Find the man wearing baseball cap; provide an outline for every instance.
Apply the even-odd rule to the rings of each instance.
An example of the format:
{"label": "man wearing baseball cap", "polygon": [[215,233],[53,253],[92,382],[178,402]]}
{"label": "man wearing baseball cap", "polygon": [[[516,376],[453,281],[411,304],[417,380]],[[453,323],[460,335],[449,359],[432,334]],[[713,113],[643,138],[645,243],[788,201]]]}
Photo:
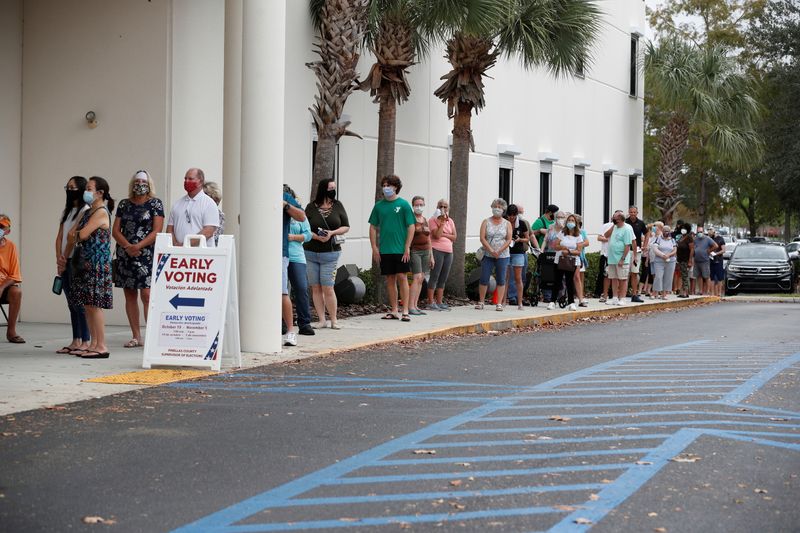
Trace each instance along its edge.
{"label": "man wearing baseball cap", "polygon": [[19,258],[16,247],[7,237],[11,230],[11,218],[4,214],[0,214],[0,301],[8,303],[9,307],[8,322],[6,336],[9,342],[17,344],[25,343],[24,339],[17,334],[16,327],[22,300],[22,291],[19,285],[22,281]]}

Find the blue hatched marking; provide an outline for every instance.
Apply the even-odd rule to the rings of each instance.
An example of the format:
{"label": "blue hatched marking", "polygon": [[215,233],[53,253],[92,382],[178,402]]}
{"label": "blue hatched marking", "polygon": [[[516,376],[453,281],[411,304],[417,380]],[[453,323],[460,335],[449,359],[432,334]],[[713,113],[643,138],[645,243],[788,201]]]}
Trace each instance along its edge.
{"label": "blue hatched marking", "polygon": [[[580,517],[596,523],[636,491],[700,436],[706,435],[800,451],[800,413],[780,409],[739,404],[782,371],[800,363],[798,347],[721,344],[701,341],[659,349],[613,360],[532,387],[508,387],[486,384],[328,376],[288,376],[270,381],[260,374],[231,374],[218,381],[175,384],[179,388],[216,388],[234,392],[262,392],[316,395],[320,394],[481,403],[473,409],[393,440],[231,506],[176,530],[184,532],[215,531],[220,533],[348,528],[456,521],[479,521],[538,516],[550,532],[585,531],[591,526],[574,523]],[[490,508],[431,513],[384,515],[388,502],[421,502],[444,498],[479,503]],[[553,494],[560,505],[502,506],[497,498],[531,494],[534,505],[539,494]],[[270,518],[264,511],[315,508],[320,518],[285,521]],[[333,518],[348,515],[346,510],[337,511],[336,505],[375,504],[374,510],[352,519]],[[521,438],[463,440],[463,435],[501,435],[521,433]],[[542,481],[551,474],[570,475],[570,483],[553,486]],[[444,482],[442,490],[402,491],[412,482],[427,486]],[[326,487],[348,488],[345,495],[321,496],[310,494]],[[470,480],[478,486],[455,490],[445,484],[453,479]],[[503,423],[538,421],[542,424],[519,427],[497,427]],[[490,453],[500,446],[525,448],[523,452]],[[442,453],[407,456],[418,448],[438,450]],[[446,471],[423,471],[427,465],[453,465]],[[564,451],[564,444],[588,445],[588,449]],[[603,423],[603,419],[626,418],[626,423]],[[610,445],[628,441],[635,447],[619,448]],[[609,483],[598,483],[599,476],[616,478]],[[593,491],[597,496],[585,502],[581,496]],[[497,467],[479,470],[472,467],[481,463]],[[491,480],[492,489],[479,485],[481,479]],[[604,456],[612,460],[617,455],[621,462],[602,462]],[[595,394],[605,391],[627,391],[621,394]],[[640,386],[612,386],[623,381]],[[595,458],[593,465],[578,459]],[[526,462],[511,469],[505,464]],[[631,402],[627,398],[643,398],[643,402]],[[576,507],[576,511],[564,510],[564,505]],[[550,419],[557,412],[564,420]],[[707,400],[681,400],[701,396]],[[449,457],[448,449],[461,454]],[[675,370],[692,373],[689,378]],[[641,431],[655,427],[657,432]],[[740,355],[750,358],[742,363]]]}

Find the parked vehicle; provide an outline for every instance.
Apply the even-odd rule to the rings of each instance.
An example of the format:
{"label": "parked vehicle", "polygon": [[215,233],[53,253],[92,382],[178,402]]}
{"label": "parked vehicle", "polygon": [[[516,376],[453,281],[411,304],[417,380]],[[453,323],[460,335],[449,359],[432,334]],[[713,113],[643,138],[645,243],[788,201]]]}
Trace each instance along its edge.
{"label": "parked vehicle", "polygon": [[785,248],[789,258],[792,264],[795,278],[795,287],[800,277],[800,241],[794,241],[787,244]]}
{"label": "parked vehicle", "polygon": [[791,292],[794,286],[795,274],[791,260],[785,248],[763,243],[750,243],[737,246],[726,268],[725,291],[728,296],[743,290],[759,290]]}
{"label": "parked vehicle", "polygon": [[723,259],[727,261],[731,256],[738,243],[734,237],[730,235],[723,235],[723,240],[724,238],[725,244],[723,250]]}

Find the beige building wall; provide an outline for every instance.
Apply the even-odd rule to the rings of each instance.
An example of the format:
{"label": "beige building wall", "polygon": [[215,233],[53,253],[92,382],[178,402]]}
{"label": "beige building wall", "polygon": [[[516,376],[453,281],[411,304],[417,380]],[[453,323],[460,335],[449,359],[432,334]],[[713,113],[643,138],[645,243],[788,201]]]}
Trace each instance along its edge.
{"label": "beige building wall", "polygon": [[22,0],[0,0],[0,211],[10,216],[14,225],[10,238],[20,244],[19,233],[20,194],[21,190],[20,179],[21,160],[20,153],[21,146],[22,76]]}

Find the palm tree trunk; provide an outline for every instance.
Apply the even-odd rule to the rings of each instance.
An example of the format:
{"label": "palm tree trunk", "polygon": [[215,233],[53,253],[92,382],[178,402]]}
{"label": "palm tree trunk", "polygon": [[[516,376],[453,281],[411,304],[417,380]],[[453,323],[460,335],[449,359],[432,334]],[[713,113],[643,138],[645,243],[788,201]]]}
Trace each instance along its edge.
{"label": "palm tree trunk", "polygon": [[689,131],[689,121],[681,115],[674,115],[662,130],[659,146],[660,157],[658,171],[659,190],[656,199],[656,204],[661,213],[661,220],[668,224],[672,223],[674,212],[680,204],[683,196],[680,192],[680,175],[684,165],[684,156],[688,145]]}
{"label": "palm tree trunk", "polygon": [[314,164],[313,177],[311,191],[312,196],[316,191],[319,184],[322,180],[334,177],[335,167],[335,156],[337,140],[337,136],[330,128],[326,127],[318,130],[318,136]]}
{"label": "palm tree trunk", "polygon": [[[379,90],[379,115],[375,193],[375,202],[379,201],[383,196],[381,181],[384,177],[394,174],[396,115],[396,102],[388,85],[384,85]],[[373,260],[372,265],[372,272],[375,303],[381,304],[385,301],[383,280],[380,271],[380,264]]]}
{"label": "palm tree trunk", "polygon": [[468,198],[469,172],[469,158],[472,141],[471,124],[471,117],[472,105],[468,103],[458,102],[458,111],[454,117],[452,156],[450,182],[450,199],[451,207],[456,207],[452,212],[452,216],[457,232],[457,238],[454,244],[453,262],[447,285],[448,292],[461,298],[466,295],[464,266],[466,249],[465,249]]}

